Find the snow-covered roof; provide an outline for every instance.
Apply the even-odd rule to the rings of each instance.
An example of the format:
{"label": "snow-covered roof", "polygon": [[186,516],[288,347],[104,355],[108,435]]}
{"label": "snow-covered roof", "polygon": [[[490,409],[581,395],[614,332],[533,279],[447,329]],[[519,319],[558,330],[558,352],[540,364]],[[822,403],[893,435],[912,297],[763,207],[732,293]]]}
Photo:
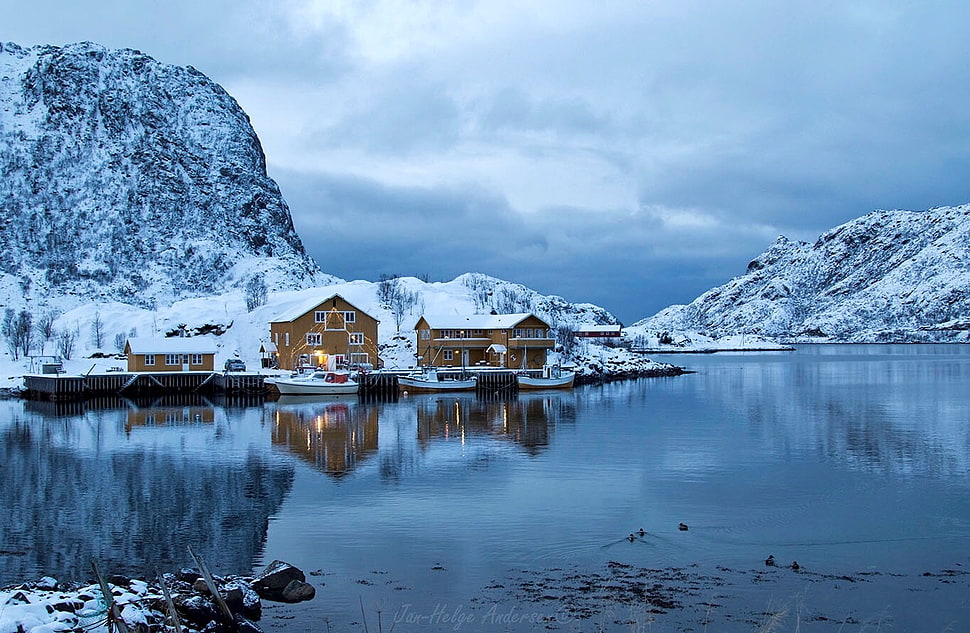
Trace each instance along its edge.
{"label": "snow-covered roof", "polygon": [[339,294],[333,294],[324,298],[312,297],[289,308],[270,320],[270,323],[292,322],[319,306],[336,298],[338,298],[345,302],[359,312],[367,314],[352,304]]}
{"label": "snow-covered roof", "polygon": [[482,315],[423,315],[424,319],[432,329],[509,329],[530,317],[535,317],[529,313],[516,313],[518,314]]}
{"label": "snow-covered roof", "polygon": [[128,338],[127,346],[133,354],[171,354],[175,353],[200,354],[216,354],[216,344],[207,337],[172,337],[168,338]]}

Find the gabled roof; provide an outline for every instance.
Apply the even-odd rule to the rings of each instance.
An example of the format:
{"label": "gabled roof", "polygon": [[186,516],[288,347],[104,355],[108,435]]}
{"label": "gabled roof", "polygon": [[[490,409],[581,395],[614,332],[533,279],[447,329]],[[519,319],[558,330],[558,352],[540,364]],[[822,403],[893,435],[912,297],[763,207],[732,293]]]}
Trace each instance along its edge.
{"label": "gabled roof", "polygon": [[129,338],[125,348],[134,354],[215,354],[217,350],[215,343],[207,337],[171,337],[169,338]]}
{"label": "gabled roof", "polygon": [[337,298],[348,304],[352,308],[356,311],[367,316],[372,316],[352,304],[339,294],[334,294],[322,299],[311,299],[296,305],[279,314],[274,318],[270,320],[270,323],[282,323],[294,321],[325,303]]}
{"label": "gabled roof", "polygon": [[445,329],[511,329],[523,321],[531,317],[537,319],[548,326],[543,320],[530,313],[518,313],[516,314],[492,315],[423,315],[424,320],[428,323],[431,328],[436,330]]}

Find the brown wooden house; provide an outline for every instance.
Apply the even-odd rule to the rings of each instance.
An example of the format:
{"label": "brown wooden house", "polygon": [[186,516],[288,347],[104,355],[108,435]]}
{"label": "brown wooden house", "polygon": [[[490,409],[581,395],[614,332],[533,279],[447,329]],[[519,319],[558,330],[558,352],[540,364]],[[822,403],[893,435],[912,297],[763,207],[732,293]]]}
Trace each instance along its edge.
{"label": "brown wooden house", "polygon": [[275,346],[279,368],[291,370],[303,365],[332,368],[368,366],[378,367],[378,320],[359,309],[339,295],[334,295],[322,301],[315,301],[310,305],[303,305],[277,316],[270,324],[270,342]]}
{"label": "brown wooden house", "polygon": [[548,324],[531,313],[498,315],[437,316],[425,315],[420,318],[415,326],[419,364],[441,367],[462,367],[485,366],[533,369],[541,368],[546,362],[547,353],[556,345]]}
{"label": "brown wooden house", "polygon": [[143,372],[214,371],[216,344],[206,337],[173,337],[171,338],[131,338],[127,340],[124,351],[127,356],[127,368],[129,372]]}

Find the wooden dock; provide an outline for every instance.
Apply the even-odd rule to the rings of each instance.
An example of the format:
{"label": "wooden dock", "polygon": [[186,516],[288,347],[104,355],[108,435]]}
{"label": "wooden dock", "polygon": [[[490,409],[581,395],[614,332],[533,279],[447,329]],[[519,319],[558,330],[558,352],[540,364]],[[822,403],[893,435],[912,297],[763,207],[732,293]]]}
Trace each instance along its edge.
{"label": "wooden dock", "polygon": [[[445,369],[439,368],[437,374],[442,379],[458,379],[464,374],[477,376],[477,382],[476,391],[488,393],[498,391],[517,391],[516,371],[508,369],[479,368],[460,370]],[[380,395],[391,394],[397,395],[398,389],[398,378],[411,374],[412,370],[382,370],[360,377],[361,393],[369,395],[374,394]]]}
{"label": "wooden dock", "polygon": [[112,395],[131,397],[179,394],[265,394],[264,376],[260,374],[244,373],[188,372],[114,372],[75,376],[59,374],[24,375],[25,398],[44,400],[80,400],[98,396]]}
{"label": "wooden dock", "polygon": [[[266,375],[242,372],[112,372],[86,375],[36,374],[24,376],[26,399],[38,400],[69,401],[108,396],[129,398],[152,397],[180,394],[243,396],[262,397],[268,393],[268,386],[265,382]],[[411,370],[383,370],[359,376],[361,397],[382,399],[398,397],[398,377],[409,374]],[[480,393],[514,392],[518,390],[515,369],[474,368],[463,372],[478,377],[476,390]],[[443,378],[459,378],[462,370],[439,369],[438,374]]]}

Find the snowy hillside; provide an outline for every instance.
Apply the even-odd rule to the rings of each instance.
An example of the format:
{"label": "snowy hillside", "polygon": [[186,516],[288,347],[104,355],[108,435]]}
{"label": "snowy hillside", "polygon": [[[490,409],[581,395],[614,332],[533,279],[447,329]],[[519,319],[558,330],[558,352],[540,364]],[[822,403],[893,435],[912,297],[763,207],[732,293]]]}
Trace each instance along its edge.
{"label": "snowy hillside", "polygon": [[703,294],[690,304],[672,306],[628,329],[631,335],[661,332],[697,332],[716,337],[738,334],[757,334],[790,341],[901,342],[970,340],[970,205],[921,211],[877,211],[826,232],[813,245],[781,238],[748,265],[747,273]]}
{"label": "snowy hillside", "polygon": [[51,296],[63,296],[78,305],[88,300],[136,302],[144,306],[165,305],[182,298],[222,293],[261,275],[269,289],[332,282],[305,253],[276,183],[267,176],[261,146],[248,118],[231,96],[195,69],[162,64],[135,50],[108,50],[92,43],[27,48],[0,43],[0,233],[0,303],[13,307],[36,306]]}
{"label": "snowy hillside", "polygon": [[[218,295],[185,299],[152,309],[116,302],[92,302],[58,313],[32,314],[35,323],[46,315],[53,317],[52,325],[53,337],[46,341],[40,333],[35,334],[31,356],[46,355],[71,356],[65,363],[68,373],[99,372],[114,366],[123,368],[126,362],[112,355],[120,353],[127,337],[163,337],[175,334],[182,325],[189,334],[209,337],[218,349],[216,363],[219,368],[225,359],[237,355],[251,368],[258,368],[260,343],[269,340],[269,322],[279,315],[338,294],[380,321],[379,334],[382,361],[390,368],[406,368],[415,365],[415,336],[412,328],[422,313],[451,314],[482,314],[495,310],[499,312],[531,311],[553,325],[569,325],[617,323],[615,317],[601,308],[588,304],[571,304],[560,297],[542,295],[521,285],[470,272],[448,282],[427,283],[415,278],[401,278],[388,281],[406,301],[389,302],[380,282],[352,281],[294,291],[269,292],[266,303],[247,313],[246,295],[240,290],[232,290]],[[0,366],[0,387],[18,387],[23,374],[32,371],[29,360],[15,360],[5,347]],[[592,350],[592,363],[607,366],[617,360],[604,358],[601,350]],[[74,344],[69,354],[64,353],[64,332]],[[101,333],[101,346],[96,344],[96,331]],[[637,356],[635,363],[644,366],[645,360]]]}

